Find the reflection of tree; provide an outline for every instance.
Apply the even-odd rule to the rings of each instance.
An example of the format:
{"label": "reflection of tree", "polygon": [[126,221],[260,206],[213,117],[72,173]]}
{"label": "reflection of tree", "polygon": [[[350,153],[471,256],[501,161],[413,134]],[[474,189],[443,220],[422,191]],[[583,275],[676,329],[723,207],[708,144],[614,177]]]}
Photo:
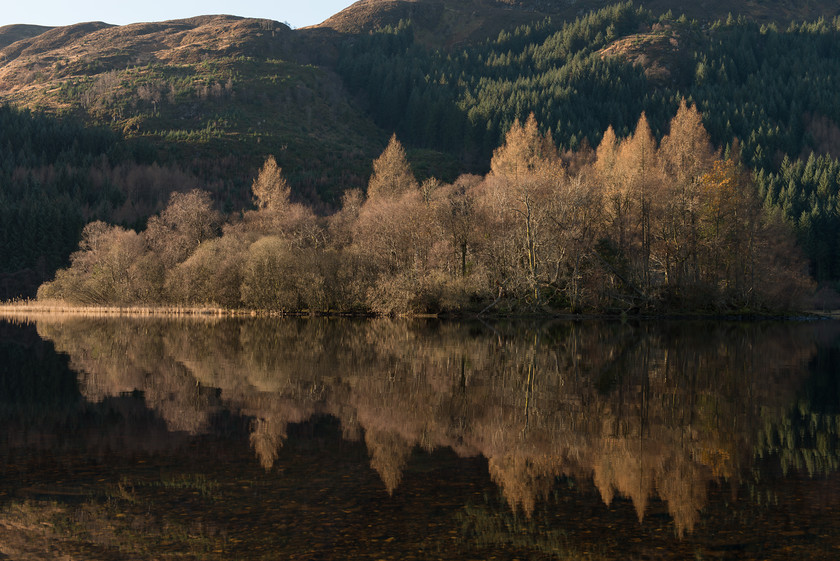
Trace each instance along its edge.
{"label": "reflection of tree", "polygon": [[399,433],[374,430],[366,431],[365,440],[371,456],[371,465],[379,474],[389,494],[392,494],[402,478],[402,473],[413,447],[411,442],[404,440]]}
{"label": "reflection of tree", "polygon": [[276,423],[271,420],[261,419],[256,419],[254,425],[254,429],[250,436],[251,444],[261,463],[267,470],[271,468],[278,457],[278,450],[282,445],[283,440],[286,438],[286,425]]}
{"label": "reflection of tree", "polygon": [[754,445],[757,454],[764,455],[771,454],[778,456],[782,471],[796,470],[808,473],[811,477],[840,470],[840,382],[837,375],[837,366],[840,362],[840,346],[837,342],[820,345],[811,367],[813,373],[801,397],[794,405],[790,414],[781,419],[764,418]]}
{"label": "reflection of tree", "polygon": [[276,460],[288,426],[316,415],[333,415],[341,421],[346,436],[358,440],[363,430],[373,466],[390,493],[397,487],[412,450],[447,446],[464,456],[482,454],[511,507],[531,513],[538,499],[552,489],[558,476],[590,477],[608,505],[618,496],[631,499],[641,521],[649,501],[656,496],[666,503],[679,533],[692,530],[705,504],[709,481],[727,479],[735,482],[749,465],[755,447],[772,441],[766,427],[781,427],[816,348],[817,325],[674,324],[662,326],[591,323],[532,326],[513,324],[492,328],[433,322],[314,320],[225,320],[211,321],[44,319],[38,322],[39,332],[67,354],[80,373],[82,392],[91,400],[138,389],[174,430],[203,431],[219,406],[254,418],[251,444],[266,469]]}

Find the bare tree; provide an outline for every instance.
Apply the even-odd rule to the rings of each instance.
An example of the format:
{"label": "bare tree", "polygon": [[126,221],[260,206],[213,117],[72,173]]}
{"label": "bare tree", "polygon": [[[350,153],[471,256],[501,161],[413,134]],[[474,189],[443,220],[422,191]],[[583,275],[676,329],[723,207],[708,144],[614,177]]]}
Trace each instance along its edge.
{"label": "bare tree", "polygon": [[147,245],[160,256],[165,266],[170,267],[187,259],[202,241],[208,240],[216,236],[221,220],[220,214],[214,209],[208,192],[194,189],[186,193],[175,192],[171,194],[167,208],[158,215],[149,220],[145,235]]}

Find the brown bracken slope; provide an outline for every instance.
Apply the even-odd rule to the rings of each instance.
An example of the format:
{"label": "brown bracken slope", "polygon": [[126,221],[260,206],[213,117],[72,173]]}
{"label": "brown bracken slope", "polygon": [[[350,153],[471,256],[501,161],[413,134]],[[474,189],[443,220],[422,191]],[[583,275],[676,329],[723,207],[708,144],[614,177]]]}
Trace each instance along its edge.
{"label": "brown bracken slope", "polygon": [[41,34],[53,28],[41,26],[35,25],[15,24],[0,27],[0,49],[18,41],[31,38]]}

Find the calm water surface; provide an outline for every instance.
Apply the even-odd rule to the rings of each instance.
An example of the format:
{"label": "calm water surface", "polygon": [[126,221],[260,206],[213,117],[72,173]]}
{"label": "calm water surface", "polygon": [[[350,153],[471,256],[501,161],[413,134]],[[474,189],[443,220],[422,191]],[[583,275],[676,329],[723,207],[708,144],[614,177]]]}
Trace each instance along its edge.
{"label": "calm water surface", "polygon": [[88,318],[46,316],[0,322],[0,559],[630,559],[840,559],[840,325],[833,322],[787,323],[451,323],[428,321],[305,319],[283,320]]}

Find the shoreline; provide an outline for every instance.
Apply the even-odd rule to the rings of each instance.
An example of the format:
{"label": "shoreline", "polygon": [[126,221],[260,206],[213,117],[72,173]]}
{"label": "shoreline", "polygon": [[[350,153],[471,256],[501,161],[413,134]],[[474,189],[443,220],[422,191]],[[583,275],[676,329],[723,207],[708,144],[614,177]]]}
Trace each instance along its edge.
{"label": "shoreline", "polygon": [[0,302],[0,317],[19,316],[38,314],[45,314],[96,317],[115,317],[130,316],[153,317],[220,317],[251,316],[250,312],[242,312],[216,307],[143,306],[80,306],[68,304],[61,302]]}
{"label": "shoreline", "polygon": [[[75,305],[57,301],[13,301],[0,303],[0,318],[8,318],[38,315],[59,315],[81,317],[145,317],[168,318],[347,318],[367,319],[381,317],[373,314],[345,312],[285,312],[266,310],[235,309],[212,306],[115,306],[102,305],[92,306]],[[585,313],[580,314],[564,313],[544,313],[496,314],[464,313],[416,314],[395,317],[410,319],[467,320],[499,319],[512,320],[557,320],[576,321],[599,320],[640,321],[795,321],[840,320],[840,310],[823,311],[806,310],[793,313],[770,313],[750,312],[726,313],[676,312],[659,314]]]}

